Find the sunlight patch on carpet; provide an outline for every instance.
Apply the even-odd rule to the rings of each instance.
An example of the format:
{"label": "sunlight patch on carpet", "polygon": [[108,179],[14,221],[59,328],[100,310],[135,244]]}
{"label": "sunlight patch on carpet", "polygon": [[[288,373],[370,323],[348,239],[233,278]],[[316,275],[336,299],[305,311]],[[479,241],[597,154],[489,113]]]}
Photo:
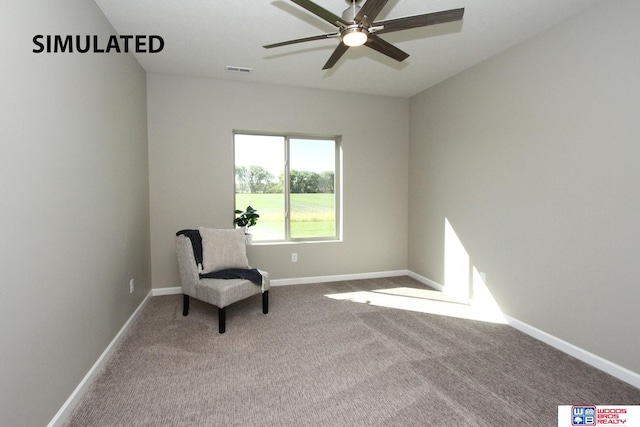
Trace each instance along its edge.
{"label": "sunlight patch on carpet", "polygon": [[457,302],[455,298],[438,291],[418,288],[398,287],[393,288],[330,294],[324,296],[337,300],[347,301],[391,308],[461,318],[488,322],[505,324],[506,321],[502,313],[491,297],[485,293],[477,294],[470,304]]}

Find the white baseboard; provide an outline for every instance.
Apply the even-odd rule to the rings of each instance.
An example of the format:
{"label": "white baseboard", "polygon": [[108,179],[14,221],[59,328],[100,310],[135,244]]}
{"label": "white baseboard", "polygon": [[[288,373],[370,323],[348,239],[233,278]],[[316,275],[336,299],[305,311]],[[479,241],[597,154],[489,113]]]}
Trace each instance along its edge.
{"label": "white baseboard", "polygon": [[444,291],[444,286],[432,280],[411,271],[407,271],[407,275],[416,280],[430,287],[439,291]]}
{"label": "white baseboard", "polygon": [[389,271],[365,273],[359,273],[338,275],[307,277],[283,279],[271,279],[271,286],[278,286],[297,285],[318,283],[322,283],[351,280],[368,279],[409,275],[409,270],[395,270],[393,271]]}
{"label": "white baseboard", "polygon": [[[271,279],[271,286],[283,286],[333,282],[340,281],[379,278],[401,276],[406,275],[413,278],[426,285],[442,292],[444,287],[440,284],[425,277],[417,274],[409,270],[393,270],[389,271],[364,273],[307,277],[280,279]],[[169,287],[165,288],[158,288],[152,289],[152,296],[156,296],[173,295],[182,293],[181,287]]]}
{"label": "white baseboard", "polygon": [[576,346],[572,344],[518,320],[509,316],[505,315],[508,324],[516,329],[549,345],[588,364],[609,374],[635,387],[640,388],[640,374],[634,372]]}
{"label": "white baseboard", "polygon": [[89,386],[104,366],[114,351],[117,346],[142,310],[142,308],[148,303],[153,293],[150,291],[127,321],[104,351],[59,410],[46,427],[62,427],[66,421],[82,398],[86,392]]}
{"label": "white baseboard", "polygon": [[152,289],[152,296],[159,296],[170,295],[181,294],[182,292],[182,288],[180,287],[172,287],[168,288],[158,288]]}

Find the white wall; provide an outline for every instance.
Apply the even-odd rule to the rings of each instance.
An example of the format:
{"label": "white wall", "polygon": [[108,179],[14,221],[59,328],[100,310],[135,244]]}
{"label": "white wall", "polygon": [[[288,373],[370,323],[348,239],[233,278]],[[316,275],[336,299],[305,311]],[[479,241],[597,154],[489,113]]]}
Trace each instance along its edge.
{"label": "white wall", "polygon": [[640,291],[637,262],[640,251],[640,126],[640,28],[637,24],[640,3],[632,0],[604,3],[539,36],[426,91],[411,99],[410,176],[410,208],[409,269],[442,283],[444,279],[444,222],[447,217],[470,255],[471,264],[487,274],[489,288],[506,314],[640,374]]}
{"label": "white wall", "polygon": [[[179,229],[196,227],[233,228],[234,198],[233,129],[342,135],[343,163],[343,208],[344,241],[336,243],[312,243],[269,245],[254,245],[249,248],[249,260],[253,265],[269,271],[273,279],[307,277],[405,269],[407,261],[407,174],[409,100],[405,99],[246,83],[149,74],[148,79],[148,98],[152,264],[153,288],[180,286],[175,249],[175,234]],[[291,264],[291,252],[297,252],[299,261]]]}
{"label": "white wall", "polygon": [[[51,420],[150,289],[150,278],[145,73],[130,54],[33,54],[32,37],[37,34],[88,34],[102,36],[116,33],[93,2],[81,0],[49,1],[36,0],[3,5],[0,15],[1,96],[0,111],[0,223],[3,229],[0,244],[0,282],[4,290],[0,305],[0,426],[44,426]],[[128,289],[129,278],[135,278],[137,291],[131,296]]]}

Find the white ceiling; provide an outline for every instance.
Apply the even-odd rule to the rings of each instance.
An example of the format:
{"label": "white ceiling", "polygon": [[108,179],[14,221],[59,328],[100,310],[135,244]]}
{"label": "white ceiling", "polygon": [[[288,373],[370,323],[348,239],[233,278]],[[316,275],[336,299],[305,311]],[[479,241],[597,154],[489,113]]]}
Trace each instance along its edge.
{"label": "white ceiling", "polygon": [[[462,21],[379,35],[411,55],[400,64],[367,47],[351,48],[332,69],[325,71],[321,69],[339,41],[335,39],[315,41],[266,50],[262,45],[333,32],[334,27],[288,0],[95,0],[119,34],[156,34],[163,37],[165,44],[163,52],[134,54],[147,72],[195,76],[287,85],[403,97],[410,97],[462,71],[575,15],[603,0],[389,0],[376,20],[390,19],[464,7],[466,12]],[[315,0],[317,4],[337,15],[347,8],[346,0]],[[226,65],[253,68],[251,73],[232,73],[225,70]]]}

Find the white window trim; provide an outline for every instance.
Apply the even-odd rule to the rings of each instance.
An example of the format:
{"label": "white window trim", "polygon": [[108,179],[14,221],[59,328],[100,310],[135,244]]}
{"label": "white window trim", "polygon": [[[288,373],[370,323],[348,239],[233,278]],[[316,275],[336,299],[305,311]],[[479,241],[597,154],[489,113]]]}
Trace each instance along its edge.
{"label": "white window trim", "polygon": [[[325,135],[282,132],[283,133],[240,130],[233,130],[234,156],[233,162],[234,166],[233,191],[234,205],[234,209],[244,209],[244,207],[237,207],[235,194],[235,135],[277,136],[283,137],[285,142],[284,177],[285,204],[284,208],[285,234],[284,239],[270,240],[259,240],[251,243],[255,245],[270,244],[303,243],[328,242],[342,241],[342,218],[343,214],[342,207],[342,137],[339,135]],[[292,139],[318,139],[334,141],[335,145],[334,188],[335,236],[313,237],[303,237],[297,238],[291,237],[290,206],[290,194],[289,141]]]}

